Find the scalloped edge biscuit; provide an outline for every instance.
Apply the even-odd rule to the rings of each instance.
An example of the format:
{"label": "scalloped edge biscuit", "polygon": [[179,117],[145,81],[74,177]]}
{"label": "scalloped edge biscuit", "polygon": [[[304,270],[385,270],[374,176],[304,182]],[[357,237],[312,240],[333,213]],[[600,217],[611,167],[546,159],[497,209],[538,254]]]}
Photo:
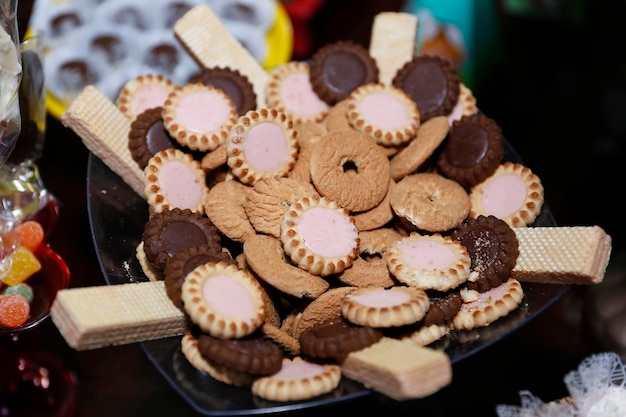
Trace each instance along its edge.
{"label": "scalloped edge biscuit", "polygon": [[[265,318],[266,310],[262,286],[245,270],[241,270],[235,265],[229,265],[223,262],[214,263],[210,262],[199,266],[187,275],[180,290],[184,308],[193,323],[197,324],[201,330],[215,337],[225,339],[240,338],[250,334],[262,325]],[[212,290],[216,291],[221,288],[219,295],[215,294],[220,300],[213,299],[207,300],[207,283],[213,279],[219,279]],[[228,304],[237,306],[241,313],[239,317],[233,317],[227,312],[222,312]],[[240,299],[244,290],[249,296],[249,310],[245,316],[243,309],[245,300]],[[233,297],[238,297],[234,299],[227,299],[230,292]]]}
{"label": "scalloped edge biscuit", "polygon": [[230,130],[237,120],[238,116],[234,103],[222,90],[209,85],[198,83],[193,84],[189,83],[184,86],[176,86],[163,105],[162,115],[164,127],[174,139],[182,145],[194,150],[205,152],[213,150],[225,143]]}
{"label": "scalloped edge biscuit", "polygon": [[151,108],[161,107],[175,87],[171,80],[159,74],[145,74],[136,77],[127,81],[118,94],[115,104],[126,117],[132,121],[140,114],[144,111]]}
{"label": "scalloped edge biscuit", "polygon": [[440,291],[446,291],[457,287],[466,281],[470,277],[471,259],[466,248],[458,241],[438,233],[430,235],[422,235],[412,232],[409,236],[399,239],[391,244],[385,252],[383,256],[387,263],[388,269],[396,279],[410,286],[422,289],[432,289]]}
{"label": "scalloped edge biscuit", "polygon": [[189,154],[174,148],[170,148],[158,152],[148,160],[148,164],[144,170],[145,195],[152,213],[160,212],[174,208],[187,209],[203,214],[205,211],[204,204],[209,191],[205,179],[205,171],[200,167],[200,163]]}
{"label": "scalloped edge biscuit", "polygon": [[413,287],[395,286],[390,288],[370,287],[360,288],[347,294],[341,301],[341,314],[349,321],[355,324],[373,327],[397,327],[416,323],[424,317],[430,304],[426,291]]}
{"label": "scalloped edge biscuit", "polygon": [[[403,91],[398,88],[380,83],[369,83],[361,86],[353,91],[348,97],[347,110],[348,121],[353,128],[366,134],[379,145],[390,147],[403,145],[415,137],[420,124],[420,113],[414,101]],[[389,122],[393,120],[393,125]]]}
{"label": "scalloped edge biscuit", "polygon": [[499,166],[493,174],[483,181],[472,187],[469,194],[471,205],[469,216],[475,218],[479,215],[493,215],[503,220],[512,227],[524,227],[533,223],[540,212],[544,202],[544,189],[539,177],[533,173],[531,169],[519,163],[505,162]]}

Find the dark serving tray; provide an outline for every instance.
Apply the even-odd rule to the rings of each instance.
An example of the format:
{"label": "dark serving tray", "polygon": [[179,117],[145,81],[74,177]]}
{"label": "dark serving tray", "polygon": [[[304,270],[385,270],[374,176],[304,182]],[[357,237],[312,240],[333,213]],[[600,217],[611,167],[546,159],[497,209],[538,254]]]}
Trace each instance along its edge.
{"label": "dark serving tray", "polygon": [[[87,185],[87,202],[93,241],[104,278],[109,285],[114,285],[147,280],[135,255],[148,215],[148,204],[100,160],[91,153],[88,162]],[[209,416],[225,416],[266,414],[297,410],[341,403],[369,395],[373,392],[357,382],[343,377],[338,388],[331,393],[306,401],[279,403],[263,400],[253,396],[250,389],[227,385],[194,368],[183,355],[180,348],[181,336],[140,343],[149,359],[168,382],[197,412]],[[522,283],[525,297],[520,307],[487,327],[464,331],[456,331],[437,342],[437,346],[445,350],[453,364],[470,359],[472,355],[500,340],[538,315],[568,291],[568,286],[544,284]],[[532,226],[555,226],[556,222],[548,206],[544,204],[540,215]],[[522,162],[519,156],[507,142],[505,160]]]}

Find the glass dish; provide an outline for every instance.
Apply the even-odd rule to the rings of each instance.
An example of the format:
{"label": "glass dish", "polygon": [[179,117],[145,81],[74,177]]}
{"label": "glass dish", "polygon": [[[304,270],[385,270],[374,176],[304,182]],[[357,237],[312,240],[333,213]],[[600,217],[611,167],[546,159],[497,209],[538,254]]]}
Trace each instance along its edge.
{"label": "glass dish", "polygon": [[[93,240],[105,280],[110,285],[147,280],[135,256],[136,248],[140,241],[144,225],[148,218],[148,204],[94,155],[90,154],[88,163],[87,184],[87,200]],[[199,413],[209,416],[228,416],[276,413],[341,403],[369,395],[373,392],[357,382],[344,378],[337,389],[330,393],[308,401],[278,403],[262,400],[253,396],[250,389],[226,385],[191,366],[181,352],[180,345],[181,336],[140,343],[151,362],[178,393]],[[455,332],[435,343],[447,352],[453,364],[466,360],[471,360],[471,356],[508,335],[538,315],[568,291],[569,286],[523,283],[525,299],[518,309],[485,328]],[[546,203],[533,226],[555,226],[556,222]],[[507,142],[505,160],[521,162],[519,156]]]}

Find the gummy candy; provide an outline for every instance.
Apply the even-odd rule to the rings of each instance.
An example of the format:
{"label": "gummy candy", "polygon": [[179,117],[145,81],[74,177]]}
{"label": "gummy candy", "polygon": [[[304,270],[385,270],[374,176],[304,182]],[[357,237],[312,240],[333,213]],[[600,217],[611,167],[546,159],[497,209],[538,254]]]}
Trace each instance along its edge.
{"label": "gummy candy", "polygon": [[41,264],[34,254],[26,246],[18,246],[13,253],[3,260],[4,265],[3,265],[2,270],[6,272],[2,277],[2,282],[7,285],[11,286],[19,284],[41,269]]}
{"label": "gummy candy", "polygon": [[25,297],[29,303],[33,301],[33,291],[32,287],[25,282],[23,282],[16,285],[11,286],[4,288],[3,294],[19,294]]}
{"label": "gummy candy", "polygon": [[31,252],[35,252],[43,242],[45,233],[42,225],[38,222],[34,220],[27,220],[16,225],[10,230],[5,238],[6,242],[5,244],[13,245],[15,247],[20,245],[28,248]]}
{"label": "gummy candy", "polygon": [[30,314],[30,305],[26,298],[18,294],[5,294],[0,296],[0,325],[9,328],[13,328],[21,326],[27,321]]}

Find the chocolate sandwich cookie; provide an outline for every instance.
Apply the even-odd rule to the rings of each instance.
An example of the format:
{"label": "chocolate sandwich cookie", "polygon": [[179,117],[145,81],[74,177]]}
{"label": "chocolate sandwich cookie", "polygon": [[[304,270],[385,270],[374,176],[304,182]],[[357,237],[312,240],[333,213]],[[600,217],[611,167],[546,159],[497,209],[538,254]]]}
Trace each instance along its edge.
{"label": "chocolate sandwich cookie", "polygon": [[221,251],[221,238],[218,231],[209,218],[199,213],[186,209],[173,208],[152,215],[146,223],[142,235],[142,240],[144,244],[144,251],[149,261],[159,270],[163,271],[169,259],[180,249],[188,245],[201,244],[207,244],[216,251]]}
{"label": "chocolate sandwich cookie", "polygon": [[437,295],[429,294],[430,306],[423,320],[423,326],[440,325],[444,325],[450,322],[459,311],[463,303],[463,300],[458,291],[452,291]]}
{"label": "chocolate sandwich cookie", "polygon": [[240,73],[238,70],[227,67],[212,67],[210,68],[205,68],[189,78],[189,83],[199,83],[221,89],[234,103],[238,115],[243,115],[247,112],[256,108],[257,98],[252,85],[246,76]]}
{"label": "chocolate sandwich cookie", "polygon": [[465,284],[468,289],[483,292],[498,286],[509,279],[514,268],[519,254],[519,244],[514,230],[504,221],[492,215],[486,216],[480,215],[476,218],[468,218],[457,228],[451,234],[452,238],[459,241],[467,250],[471,259],[471,270],[470,277]]}
{"label": "chocolate sandwich cookie", "polygon": [[359,326],[342,319],[338,319],[340,320],[323,323],[305,330],[299,337],[302,355],[308,357],[315,359],[331,359],[340,364],[348,353],[371,345],[379,340],[383,337],[383,333],[379,330],[368,326]]}
{"label": "chocolate sandwich cookie", "polygon": [[417,105],[420,115],[420,120],[423,122],[435,116],[446,116],[452,112],[458,100],[460,88],[460,82],[457,72],[447,60],[435,55],[418,55],[404,65],[392,80],[392,85],[406,92]]}
{"label": "chocolate sandwich cookie", "polygon": [[448,178],[452,179],[466,187],[470,187],[481,182],[494,173],[501,163],[504,155],[504,138],[500,126],[492,119],[482,114],[476,114],[469,116],[465,116],[452,124],[442,150],[437,161],[437,166],[440,173]]}
{"label": "chocolate sandwich cookie", "polygon": [[161,115],[162,107],[158,107],[145,110],[132,121],[128,137],[129,140],[128,145],[132,157],[137,163],[142,170],[147,166],[150,158],[160,151],[170,148],[175,148],[182,149],[178,142],[172,138],[164,127]]}
{"label": "chocolate sandwich cookie", "polygon": [[236,339],[226,339],[218,338],[206,333],[201,333],[197,338],[199,350],[203,356],[216,365],[223,366],[236,371],[256,375],[270,375],[279,371],[282,365],[283,355],[282,350],[273,342],[262,337],[253,335],[246,338]]}
{"label": "chocolate sandwich cookie", "polygon": [[167,295],[176,307],[184,311],[181,295],[181,290],[184,279],[190,272],[198,266],[210,262],[218,262],[222,261],[228,264],[236,264],[236,262],[229,253],[224,251],[217,245],[209,243],[201,243],[201,244],[185,246],[177,251],[169,260],[166,265],[164,273],[164,281]]}
{"label": "chocolate sandwich cookie", "polygon": [[327,45],[319,49],[312,57],[310,63],[310,74],[313,91],[324,101],[330,105],[333,105],[349,96],[351,92],[361,85],[378,82],[378,68],[375,61],[370,55],[368,50],[361,45],[350,41],[339,41]]}

